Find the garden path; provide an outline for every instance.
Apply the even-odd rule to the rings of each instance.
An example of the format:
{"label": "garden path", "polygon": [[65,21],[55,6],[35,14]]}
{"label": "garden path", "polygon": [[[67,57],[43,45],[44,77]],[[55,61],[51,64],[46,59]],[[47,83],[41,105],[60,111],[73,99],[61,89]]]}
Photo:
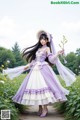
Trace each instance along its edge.
{"label": "garden path", "polygon": [[48,113],[47,117],[41,118],[37,115],[38,107],[32,106],[33,107],[29,107],[31,108],[23,114],[20,114],[19,120],[64,120],[64,118],[62,114],[58,113],[58,111],[56,111],[56,109],[52,106],[48,106]]}

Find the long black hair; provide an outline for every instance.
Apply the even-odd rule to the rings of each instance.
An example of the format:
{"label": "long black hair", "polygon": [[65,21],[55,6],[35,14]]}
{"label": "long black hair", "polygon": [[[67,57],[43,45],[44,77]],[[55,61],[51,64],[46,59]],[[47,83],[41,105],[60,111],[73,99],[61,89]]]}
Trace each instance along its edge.
{"label": "long black hair", "polygon": [[[44,33],[40,35],[39,40],[36,44],[32,46],[25,49],[24,49],[23,53],[23,57],[25,57],[27,62],[30,62],[36,58],[36,53],[38,49],[42,47],[42,43],[41,45],[40,40],[42,40],[43,39],[48,41],[46,45],[50,48],[51,51],[51,49],[49,39],[45,33]],[[47,57],[45,61],[49,62]]]}

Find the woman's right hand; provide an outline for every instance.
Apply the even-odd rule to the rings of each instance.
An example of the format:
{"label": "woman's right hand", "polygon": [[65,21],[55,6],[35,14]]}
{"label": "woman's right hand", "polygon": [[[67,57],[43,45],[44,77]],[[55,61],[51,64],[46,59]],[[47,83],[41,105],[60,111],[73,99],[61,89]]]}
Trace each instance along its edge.
{"label": "woman's right hand", "polygon": [[28,66],[27,66],[23,69],[26,70],[28,69]]}

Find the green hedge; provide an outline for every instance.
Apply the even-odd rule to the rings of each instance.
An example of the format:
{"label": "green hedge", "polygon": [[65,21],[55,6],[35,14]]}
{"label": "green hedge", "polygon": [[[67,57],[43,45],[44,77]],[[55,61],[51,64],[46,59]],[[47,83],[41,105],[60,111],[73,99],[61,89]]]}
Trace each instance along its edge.
{"label": "green hedge", "polygon": [[60,112],[64,113],[65,119],[66,120],[80,120],[80,76],[78,76],[76,82],[72,84],[74,85],[71,85],[73,86],[66,88],[70,90],[70,94],[68,96],[67,94],[67,98],[68,100],[66,102],[62,103],[58,103],[55,105]]}
{"label": "green hedge", "polygon": [[15,103],[12,101],[12,97],[15,95],[23,80],[25,76],[25,74],[18,77],[13,80],[10,80],[4,76],[0,74],[0,81],[3,81],[5,82],[3,83],[0,82],[0,111],[5,109],[9,109],[11,112],[11,120],[19,120],[19,113],[24,111],[24,109],[28,108],[26,106]]}

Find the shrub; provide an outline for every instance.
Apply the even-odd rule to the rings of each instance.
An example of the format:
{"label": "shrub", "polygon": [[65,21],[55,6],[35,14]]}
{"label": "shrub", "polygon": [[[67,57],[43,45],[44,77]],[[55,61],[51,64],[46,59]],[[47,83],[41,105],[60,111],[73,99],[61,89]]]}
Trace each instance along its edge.
{"label": "shrub", "polygon": [[55,106],[60,112],[64,113],[65,117],[65,120],[80,120],[80,86],[79,88],[80,84],[80,76],[78,76],[76,81],[72,86],[68,88],[70,90],[70,94],[68,95],[67,96],[68,101],[67,99],[67,101],[63,103],[59,103],[55,104]]}
{"label": "shrub", "polygon": [[15,94],[17,91],[19,87],[22,82],[22,80],[23,80],[25,75],[22,75],[17,78],[13,79],[15,80],[10,80],[7,78],[5,77],[7,76],[0,75],[0,79],[4,81],[4,83],[0,83],[0,110],[7,109],[11,110],[11,120],[19,120],[19,113],[22,112],[26,109],[26,106],[21,105],[13,102],[12,99],[12,98]]}

